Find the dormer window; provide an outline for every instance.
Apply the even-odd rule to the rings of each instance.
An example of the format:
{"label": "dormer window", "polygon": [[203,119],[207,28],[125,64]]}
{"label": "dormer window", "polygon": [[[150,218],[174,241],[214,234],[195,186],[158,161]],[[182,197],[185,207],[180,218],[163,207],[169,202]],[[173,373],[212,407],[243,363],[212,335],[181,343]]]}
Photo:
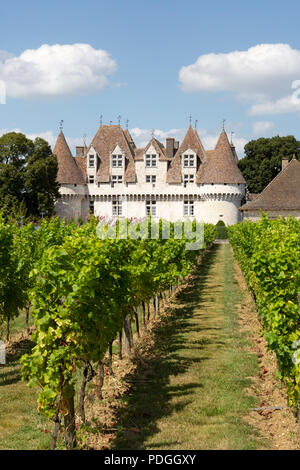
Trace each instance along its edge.
{"label": "dormer window", "polygon": [[155,154],[146,154],[145,163],[146,161],[146,167],[156,167],[157,165],[157,155]]}
{"label": "dormer window", "polygon": [[184,186],[185,188],[188,183],[194,183],[194,174],[184,174],[184,178],[183,183],[184,181]]}
{"label": "dormer window", "polygon": [[123,167],[123,155],[117,154],[113,154],[112,157],[112,168],[119,168]]}
{"label": "dormer window", "polygon": [[156,182],[156,175],[146,175],[146,183],[150,183],[155,184]]}
{"label": "dormer window", "polygon": [[193,154],[186,154],[184,155],[183,156],[183,167],[186,168],[195,167],[195,155]]}
{"label": "dormer window", "polygon": [[95,168],[95,155],[91,154],[93,155],[89,155],[89,168]]}
{"label": "dormer window", "polygon": [[123,176],[121,175],[112,175],[112,182],[113,184],[117,183],[119,184],[123,182]]}

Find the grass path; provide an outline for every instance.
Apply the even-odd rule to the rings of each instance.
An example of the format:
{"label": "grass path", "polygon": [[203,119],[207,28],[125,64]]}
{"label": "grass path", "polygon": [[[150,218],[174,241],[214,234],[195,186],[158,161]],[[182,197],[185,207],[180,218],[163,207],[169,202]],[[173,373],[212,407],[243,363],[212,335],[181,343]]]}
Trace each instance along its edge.
{"label": "grass path", "polygon": [[167,317],[155,333],[155,348],[151,362],[141,367],[136,374],[135,382],[120,414],[119,424],[121,429],[112,445],[116,449],[251,449],[266,448],[267,444],[259,435],[257,431],[243,419],[250,407],[256,406],[255,399],[247,394],[246,389],[250,385],[252,377],[258,373],[257,357],[247,352],[247,337],[239,331],[237,309],[243,295],[235,279],[233,257],[229,245],[217,245],[209,252],[191,284],[177,296],[172,315]]}
{"label": "grass path", "polygon": [[49,422],[38,413],[36,399],[38,390],[29,388],[25,382],[21,380],[20,365],[20,357],[25,353],[31,350],[32,344],[25,334],[17,334],[24,326],[24,315],[21,316],[12,322],[12,330],[13,342],[8,348],[6,359],[6,365],[0,365],[0,450],[12,450],[49,449],[50,441],[49,426]]}

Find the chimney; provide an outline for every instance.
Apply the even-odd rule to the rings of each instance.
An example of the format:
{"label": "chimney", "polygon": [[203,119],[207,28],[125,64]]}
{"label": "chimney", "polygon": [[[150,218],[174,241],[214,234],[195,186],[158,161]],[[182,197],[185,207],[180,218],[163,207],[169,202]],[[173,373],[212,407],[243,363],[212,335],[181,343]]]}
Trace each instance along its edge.
{"label": "chimney", "polygon": [[166,141],[166,153],[167,157],[172,158],[173,158],[174,154],[174,138],[167,138]]}
{"label": "chimney", "polygon": [[82,146],[76,146],[76,156],[79,156],[83,157],[84,155],[84,147]]}
{"label": "chimney", "polygon": [[288,157],[284,157],[282,160],[282,171],[286,168],[289,162],[289,161]]}

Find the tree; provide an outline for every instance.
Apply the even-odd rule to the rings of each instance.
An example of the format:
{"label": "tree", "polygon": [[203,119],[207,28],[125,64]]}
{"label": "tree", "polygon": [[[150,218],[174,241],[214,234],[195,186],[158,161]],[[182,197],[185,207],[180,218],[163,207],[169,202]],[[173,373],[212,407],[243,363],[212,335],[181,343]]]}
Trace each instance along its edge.
{"label": "tree", "polygon": [[238,165],[243,175],[247,182],[249,191],[253,193],[258,193],[262,191],[281,170],[282,166],[282,159],[287,158],[291,159],[294,153],[299,160],[300,154],[300,142],[293,136],[286,136],[284,137],[277,136],[270,138],[260,138],[256,140],[252,140],[245,145],[245,157],[240,160]]}
{"label": "tree", "polygon": [[11,132],[0,137],[0,207],[5,211],[6,215],[18,213],[26,211],[26,216],[41,216],[41,212],[47,215],[52,215],[54,211],[54,202],[59,196],[59,186],[56,181],[57,171],[57,159],[52,153],[50,146],[44,139],[37,138],[33,141],[27,138],[24,134]]}

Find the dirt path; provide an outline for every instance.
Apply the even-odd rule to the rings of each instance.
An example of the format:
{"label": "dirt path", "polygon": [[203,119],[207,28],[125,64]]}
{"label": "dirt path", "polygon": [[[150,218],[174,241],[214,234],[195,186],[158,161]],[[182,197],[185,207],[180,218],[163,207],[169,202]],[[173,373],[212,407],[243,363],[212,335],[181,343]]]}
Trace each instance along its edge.
{"label": "dirt path", "polygon": [[170,307],[170,315],[165,317],[154,331],[153,348],[148,354],[146,361],[140,363],[133,376],[127,377],[133,384],[119,412],[118,426],[120,430],[110,447],[117,449],[265,449],[270,448],[269,436],[259,431],[255,423],[248,421],[249,409],[259,405],[259,398],[249,394],[250,385],[260,372],[256,352],[251,350],[247,332],[241,330],[239,319],[240,308],[244,295],[236,279],[233,256],[229,245],[219,245],[213,247],[189,285],[176,297],[175,304]]}

